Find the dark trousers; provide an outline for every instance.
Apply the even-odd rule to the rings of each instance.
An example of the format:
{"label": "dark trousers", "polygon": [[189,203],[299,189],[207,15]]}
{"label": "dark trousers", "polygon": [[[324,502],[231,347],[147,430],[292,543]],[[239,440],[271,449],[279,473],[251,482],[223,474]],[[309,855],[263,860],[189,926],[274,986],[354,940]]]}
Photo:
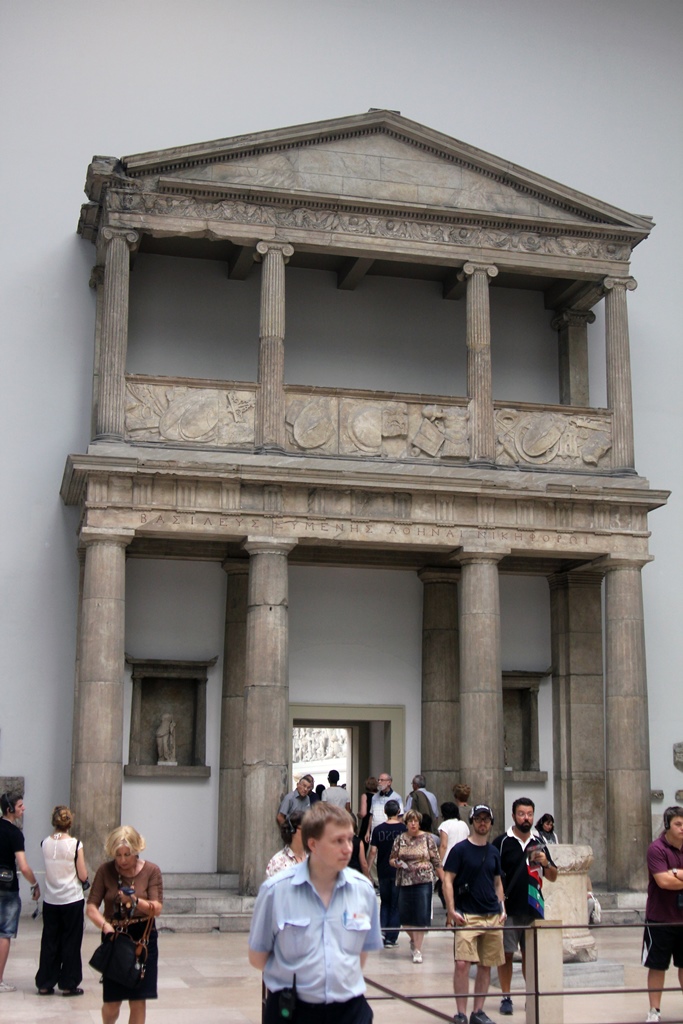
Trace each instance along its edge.
{"label": "dark trousers", "polygon": [[399,896],[399,888],[395,885],[394,878],[383,878],[379,880],[380,904],[380,923],[385,941],[397,942],[399,934],[400,919],[398,906]]}
{"label": "dark trousers", "polygon": [[[296,1007],[293,1018],[293,1024],[370,1024],[373,1020],[373,1013],[364,996],[359,996],[342,1003],[310,1004],[297,1000]],[[262,1024],[282,1024],[283,1019],[279,1012],[279,992],[269,992],[267,998],[262,1019]]]}
{"label": "dark trousers", "polygon": [[76,902],[64,905],[53,905],[43,901],[43,929],[42,933],[39,965],[35,980],[36,988],[47,989],[57,986],[63,990],[73,989],[79,986],[82,979],[81,947],[84,927],[83,899]]}

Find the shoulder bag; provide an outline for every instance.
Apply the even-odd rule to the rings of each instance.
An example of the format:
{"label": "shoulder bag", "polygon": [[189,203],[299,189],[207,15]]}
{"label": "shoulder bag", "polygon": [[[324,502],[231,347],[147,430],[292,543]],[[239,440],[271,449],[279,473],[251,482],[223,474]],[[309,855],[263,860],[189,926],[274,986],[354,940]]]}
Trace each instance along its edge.
{"label": "shoulder bag", "polygon": [[143,934],[137,941],[127,934],[127,922],[123,925],[118,925],[113,933],[106,935],[89,960],[89,964],[105,978],[109,979],[125,987],[133,989],[141,982],[145,975],[148,952],[149,937],[154,919],[151,915],[147,920]]}

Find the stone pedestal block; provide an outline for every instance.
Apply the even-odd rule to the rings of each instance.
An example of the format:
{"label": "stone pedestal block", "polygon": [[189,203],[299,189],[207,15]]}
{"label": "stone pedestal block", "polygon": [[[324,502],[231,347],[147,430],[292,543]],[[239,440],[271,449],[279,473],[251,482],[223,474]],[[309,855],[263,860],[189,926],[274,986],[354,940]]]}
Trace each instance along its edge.
{"label": "stone pedestal block", "polygon": [[559,870],[556,882],[544,882],[543,891],[545,902],[546,920],[557,920],[568,926],[581,926],[564,929],[562,935],[563,959],[567,962],[588,962],[597,960],[596,942],[588,927],[587,891],[589,887],[588,882],[593,856],[590,846],[561,844],[550,847],[550,853]]}
{"label": "stone pedestal block", "polygon": [[556,920],[547,919],[543,921],[536,921],[532,932],[526,934],[526,974],[528,988],[546,994],[536,997],[528,996],[526,1003],[526,1024],[564,1024],[564,997],[560,994],[564,989],[562,947],[562,932],[557,926],[560,922]]}

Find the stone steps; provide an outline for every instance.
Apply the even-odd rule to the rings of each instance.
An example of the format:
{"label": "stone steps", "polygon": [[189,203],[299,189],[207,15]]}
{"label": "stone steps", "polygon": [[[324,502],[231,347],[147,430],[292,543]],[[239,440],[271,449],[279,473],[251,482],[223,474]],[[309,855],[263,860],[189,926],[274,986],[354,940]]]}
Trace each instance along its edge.
{"label": "stone steps", "polygon": [[215,931],[232,932],[245,932],[249,930],[255,898],[238,895],[238,876],[234,874],[176,874],[164,874],[164,912],[159,921],[160,931],[195,933]]}
{"label": "stone steps", "polygon": [[614,925],[625,924],[639,924],[644,922],[647,896],[646,892],[604,892],[596,889],[594,891],[600,902],[602,909],[602,924],[610,924]]}

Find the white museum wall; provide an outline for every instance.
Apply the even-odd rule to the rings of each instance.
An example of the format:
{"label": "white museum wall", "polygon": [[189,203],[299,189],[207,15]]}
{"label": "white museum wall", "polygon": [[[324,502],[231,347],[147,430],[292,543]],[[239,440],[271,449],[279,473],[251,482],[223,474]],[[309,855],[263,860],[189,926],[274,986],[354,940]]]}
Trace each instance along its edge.
{"label": "white museum wall", "polygon": [[[6,157],[0,166],[3,212],[0,288],[4,374],[0,422],[6,500],[0,504],[2,636],[5,699],[0,724],[0,774],[26,776],[28,861],[36,863],[53,804],[68,799],[77,591],[76,510],[63,508],[58,494],[65,457],[85,450],[89,436],[94,298],[87,285],[95,250],[75,236],[85,171],[93,153],[121,155],[365,111],[371,106],[388,106],[417,121],[633,212],[653,214],[658,226],[634,254],[632,271],[640,286],[629,297],[637,467],[654,487],[676,488],[668,506],[650,516],[652,564],[643,573],[650,698],[652,781],[670,803],[683,781],[672,761],[672,744],[683,739],[678,708],[683,650],[679,593],[683,567],[683,522],[679,492],[683,454],[678,249],[683,232],[680,174],[683,158],[680,110],[683,76],[679,55],[683,15],[681,5],[637,0],[597,0],[572,4],[572,32],[567,32],[567,6],[563,1],[432,0],[428,6],[409,0],[348,0],[344,5],[318,5],[314,19],[307,0],[262,0],[259,17],[237,0],[196,0],[191,20],[178,0],[138,0],[110,9],[81,0],[26,0],[0,6],[0,114]],[[226,377],[253,377],[253,353],[226,360]],[[605,379],[598,322],[591,330],[591,358]],[[203,322],[212,345],[219,343],[222,318],[213,310]],[[145,832],[147,812],[126,793],[126,809]],[[209,357],[186,338],[184,356],[193,368]],[[241,314],[246,329],[255,323],[256,308],[247,306]],[[305,60],[282,60],[293,40]],[[132,318],[145,315],[147,330],[160,314],[132,310]],[[593,375],[591,402],[603,405],[598,383]],[[200,295],[208,286],[199,276],[194,285]],[[508,397],[495,375],[496,396]],[[405,72],[429,65],[429,75]],[[95,53],[98,72],[83,55]],[[433,315],[448,318],[451,303]],[[135,47],[130,36],[131,15],[135,20]]]}
{"label": "white museum wall", "polygon": [[[195,661],[219,660],[209,669],[207,683],[206,762],[211,768],[210,779],[124,778],[122,801],[122,820],[136,825],[146,837],[150,859],[163,859],[166,871],[187,872],[211,872],[216,870],[217,816],[222,678],[225,618],[226,575],[221,566],[210,562],[185,562],[172,560],[128,559],[126,571],[126,654],[132,658]],[[124,764],[128,762],[128,743],[130,735],[131,669],[127,666],[125,691]],[[190,820],[195,824],[190,838],[185,827]]]}

